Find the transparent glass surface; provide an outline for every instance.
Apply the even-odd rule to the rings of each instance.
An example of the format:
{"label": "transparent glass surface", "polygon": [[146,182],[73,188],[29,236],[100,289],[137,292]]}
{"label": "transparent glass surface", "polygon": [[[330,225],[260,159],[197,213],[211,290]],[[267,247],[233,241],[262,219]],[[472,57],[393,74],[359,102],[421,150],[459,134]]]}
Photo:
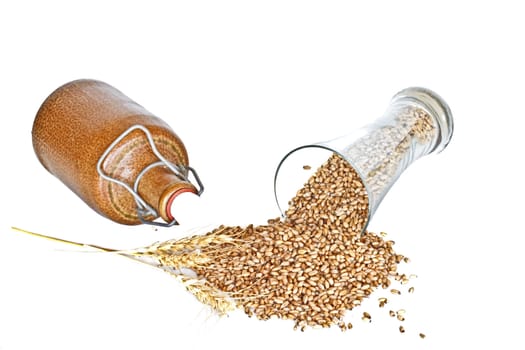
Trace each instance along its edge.
{"label": "transparent glass surface", "polygon": [[427,89],[415,87],[403,90],[395,95],[383,116],[373,122],[346,135],[331,140],[298,147],[287,154],[280,162],[275,173],[274,184],[275,198],[283,216],[290,200],[324,162],[334,153],[339,154],[356,170],[367,190],[369,203],[368,222],[389,190],[407,167],[421,157],[434,152],[441,152],[450,141],[453,131],[453,121],[449,107],[437,94]]}

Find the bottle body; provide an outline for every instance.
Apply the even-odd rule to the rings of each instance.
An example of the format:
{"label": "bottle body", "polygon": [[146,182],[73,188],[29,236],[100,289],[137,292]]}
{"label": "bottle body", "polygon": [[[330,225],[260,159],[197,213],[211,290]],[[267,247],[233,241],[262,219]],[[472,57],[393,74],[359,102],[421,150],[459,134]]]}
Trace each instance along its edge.
{"label": "bottle body", "polygon": [[[196,188],[187,180],[189,162],[187,152],[181,140],[165,122],[152,114],[118,90],[103,82],[92,80],[78,80],[66,84],[54,91],[44,102],[40,108],[35,119],[32,132],[33,144],[36,155],[45,168],[58,178],[97,212],[114,221],[124,224],[138,224],[142,222],[136,197],[128,189],[134,189],[147,205],[156,211],[149,210],[142,219],[152,220],[161,215],[165,221],[169,221],[172,216],[164,203],[180,190],[197,192]],[[175,165],[178,173],[162,164],[148,169],[149,165],[160,162],[146,134],[148,132],[158,151],[168,162]],[[140,175],[140,182],[135,181]],[[110,182],[109,178],[118,180]],[[132,129],[135,125],[141,127]]]}
{"label": "bottle body", "polygon": [[327,160],[330,154],[336,153],[343,157],[359,174],[368,194],[368,222],[391,187],[407,167],[422,156],[443,150],[448,144],[453,133],[453,124],[452,115],[448,106],[438,95],[429,90],[421,88],[408,88],[395,95],[383,116],[372,123],[346,135],[332,140],[300,147],[288,153],[278,166],[274,181],[274,187],[277,204],[283,213],[283,206],[293,194],[291,187],[293,182],[306,181],[305,172],[301,175],[297,170],[303,164],[310,164],[314,170]]}

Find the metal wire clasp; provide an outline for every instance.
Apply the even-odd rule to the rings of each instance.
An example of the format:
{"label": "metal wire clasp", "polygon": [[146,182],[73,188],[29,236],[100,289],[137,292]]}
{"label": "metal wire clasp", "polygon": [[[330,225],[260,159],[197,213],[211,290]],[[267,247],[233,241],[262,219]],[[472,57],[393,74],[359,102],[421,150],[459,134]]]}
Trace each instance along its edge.
{"label": "metal wire clasp", "polygon": [[[144,174],[151,169],[158,166],[165,166],[173,172],[178,177],[185,181],[191,182],[188,178],[188,170],[192,175],[197,183],[198,195],[202,193],[204,189],[203,185],[196,171],[191,167],[187,167],[174,164],[168,161],[158,150],[155,144],[152,136],[149,130],[145,127],[141,125],[134,125],[126,130],[114,140],[102,154],[97,163],[97,172],[104,179],[124,187],[133,197],[137,205],[137,213],[139,218],[142,223],[156,226],[169,227],[179,223],[175,220],[167,223],[151,221],[144,218],[147,216],[152,216],[156,218],[159,216],[156,210],[145,201],[138,193],[138,188],[139,182]],[[105,173],[102,168],[102,164],[108,155],[118,143],[135,130],[139,130],[144,133],[154,154],[160,160],[145,167],[139,174],[135,180],[133,187],[122,181],[112,177]]]}

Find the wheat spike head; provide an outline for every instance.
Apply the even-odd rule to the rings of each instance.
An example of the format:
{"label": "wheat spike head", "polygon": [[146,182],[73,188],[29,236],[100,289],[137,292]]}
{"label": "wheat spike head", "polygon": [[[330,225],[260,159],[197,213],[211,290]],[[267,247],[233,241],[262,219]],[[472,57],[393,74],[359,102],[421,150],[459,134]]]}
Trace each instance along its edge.
{"label": "wheat spike head", "polygon": [[202,303],[210,307],[221,316],[225,315],[236,308],[236,301],[229,293],[218,290],[201,278],[197,277],[191,268],[198,266],[205,269],[215,256],[222,254],[225,247],[234,248],[237,244],[234,236],[228,233],[232,231],[220,227],[204,235],[197,235],[176,240],[155,243],[149,246],[128,250],[122,250],[104,247],[92,244],[76,242],[29,231],[15,227],[11,228],[16,231],[38,237],[83,248],[91,248],[99,251],[117,254],[161,269],[177,277],[184,287]]}

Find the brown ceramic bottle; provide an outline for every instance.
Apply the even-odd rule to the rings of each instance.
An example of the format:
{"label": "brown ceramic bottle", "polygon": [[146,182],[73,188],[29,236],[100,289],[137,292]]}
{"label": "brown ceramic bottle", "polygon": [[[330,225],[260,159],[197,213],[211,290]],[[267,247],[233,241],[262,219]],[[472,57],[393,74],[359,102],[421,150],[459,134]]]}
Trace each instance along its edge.
{"label": "brown ceramic bottle", "polygon": [[[178,194],[185,192],[200,194],[202,186],[195,172],[189,165],[188,154],[181,140],[164,121],[155,116],[113,87],[103,82],[92,80],[77,80],[61,86],[46,99],[38,111],[32,130],[33,145],[37,157],[47,170],[57,177],[98,213],[118,223],[129,224],[151,223],[159,216],[171,225],[176,223],[170,205]],[[187,179],[190,171],[198,183],[199,190]]]}

